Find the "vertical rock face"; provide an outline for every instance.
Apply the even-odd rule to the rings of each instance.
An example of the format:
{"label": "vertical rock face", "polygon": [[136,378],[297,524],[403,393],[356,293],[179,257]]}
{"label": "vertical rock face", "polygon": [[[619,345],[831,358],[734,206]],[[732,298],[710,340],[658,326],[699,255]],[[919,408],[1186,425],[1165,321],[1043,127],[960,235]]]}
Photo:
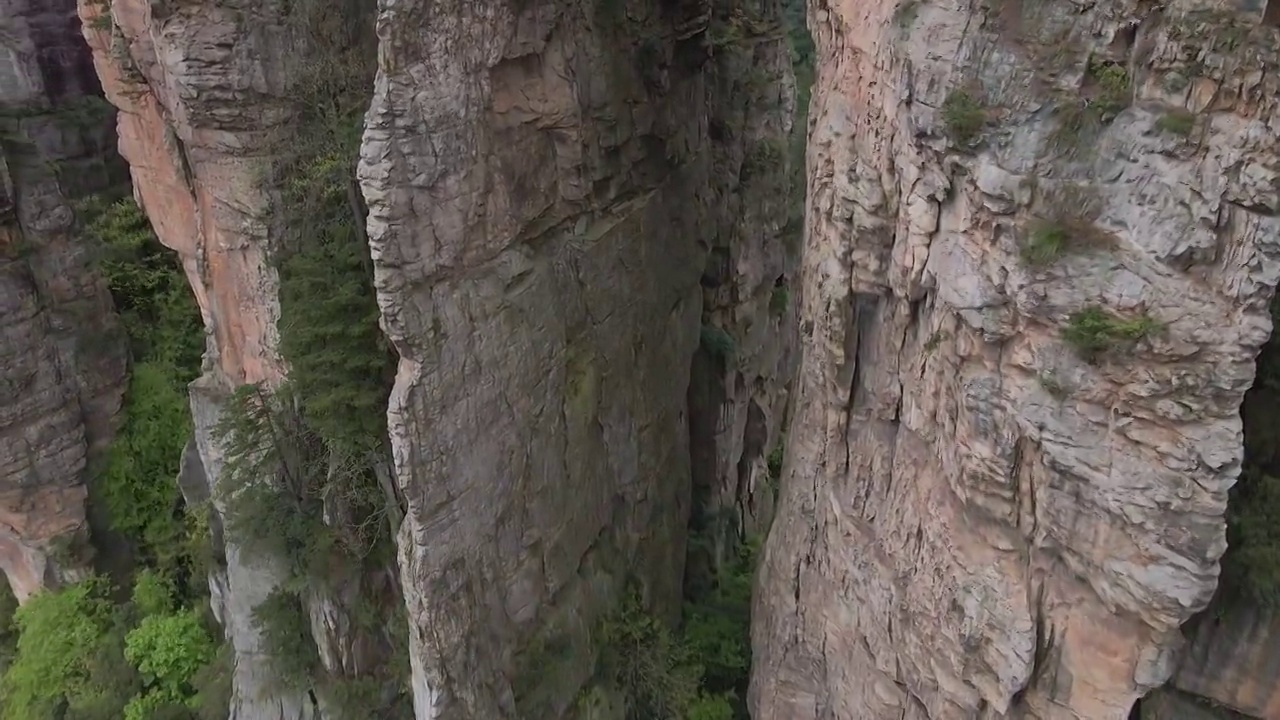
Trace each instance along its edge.
{"label": "vertical rock face", "polygon": [[79,235],[71,205],[75,199],[118,182],[121,174],[112,160],[113,123],[100,98],[88,50],[79,34],[74,2],[0,1],[0,566],[20,600],[41,587],[74,578],[89,561],[86,520],[87,476],[111,438],[125,383],[126,363],[124,339],[115,320],[107,288],[92,266],[92,251]]}
{"label": "vertical rock face", "polygon": [[787,400],[788,381],[794,371],[795,313],[793,273],[798,249],[796,229],[783,226],[791,211],[793,175],[785,172],[795,97],[788,44],[778,2],[755,8],[724,0],[712,6],[715,19],[708,39],[716,51],[707,72],[711,202],[708,207],[714,226],[701,282],[703,299],[701,346],[694,358],[688,400],[695,517],[692,526],[712,536],[764,533],[772,513],[775,490],[767,460],[778,443]]}
{"label": "vertical rock face", "polygon": [[[384,327],[401,357],[388,417],[398,479],[409,508],[398,537],[418,718],[575,717],[574,700],[593,672],[592,629],[633,581],[665,613],[678,607],[690,499],[690,364],[707,324],[739,337],[734,357],[707,357],[709,372],[730,391],[701,407],[725,412],[724,445],[705,482],[722,488],[726,504],[772,504],[763,486],[764,457],[778,432],[784,395],[774,387],[789,365],[780,338],[794,327],[791,310],[770,300],[788,272],[777,242],[785,212],[783,139],[792,107],[786,44],[774,2],[716,3],[704,0],[385,1],[379,9],[379,77],[371,88],[360,170]],[[269,259],[282,230],[268,219],[276,189],[261,174],[289,117],[288,98],[299,71],[298,43],[286,30],[282,5],[231,1],[197,4],[114,0],[107,6],[82,2],[81,13],[109,99],[120,108],[120,148],[132,167],[135,190],[162,241],[180,253],[210,334],[205,374],[191,387],[196,436],[181,478],[189,498],[207,497],[225,470],[213,427],[232,387],[247,383],[279,384],[287,373],[278,351],[279,283]],[[281,569],[248,557],[227,538],[224,567],[211,578],[215,609],[236,652],[234,719],[328,717],[315,698],[266,686],[266,657],[251,611],[282,579]],[[332,604],[312,603],[312,629],[327,665],[348,641]],[[721,252],[714,269],[703,272],[712,247]]]}
{"label": "vertical rock face", "polygon": [[[199,460],[184,464],[183,491],[194,500],[213,495],[225,461],[212,433],[230,390],[245,383],[279,384],[285,372],[277,350],[278,282],[267,256],[272,233],[268,220],[270,189],[262,187],[262,171],[270,159],[270,138],[287,119],[286,93],[293,42],[282,25],[278,4],[224,2],[173,6],[136,0],[116,0],[109,4],[81,3],[84,31],[109,100],[119,108],[119,147],[132,172],[135,194],[162,243],[178,252],[207,326],[206,372],[192,387],[191,400]],[[210,579],[214,608],[236,653],[231,718],[282,720],[315,717],[314,703],[304,693],[269,686],[270,671],[251,613],[283,579],[283,570],[264,558],[249,558],[228,540],[223,564]]]}
{"label": "vertical rock face", "polygon": [[[1277,642],[1280,638],[1280,622],[1273,611],[1255,607],[1237,605],[1225,607],[1221,613],[1210,610],[1187,627],[1190,640],[1170,684],[1181,691],[1207,699],[1216,705],[1232,708],[1256,718],[1270,719],[1280,717],[1280,695],[1276,688],[1280,675],[1280,661],[1277,657]],[[1176,720],[1181,716],[1171,713],[1153,714],[1152,718]]]}
{"label": "vertical rock face", "polygon": [[1210,600],[1224,549],[1224,503],[1241,461],[1240,403],[1254,375],[1253,358],[1271,329],[1267,309],[1277,276],[1276,30],[1261,24],[1261,8],[1112,2],[1090,4],[905,2],[901,4],[811,0],[808,17],[819,48],[808,160],[808,224],[802,279],[803,350],[778,517],[765,551],[755,611],[754,717],[795,719],[1126,718],[1136,698],[1169,678],[1180,641],[1178,626]]}
{"label": "vertical rock face", "polygon": [[[747,154],[780,176],[785,159],[763,147],[781,142],[790,108],[786,47],[774,3],[743,3],[735,16],[706,0],[634,1],[423,2],[382,2],[380,68],[366,130],[361,171],[384,325],[401,357],[389,415],[396,470],[409,507],[398,539],[410,628],[415,703],[418,718],[548,718],[574,716],[574,698],[592,674],[591,629],[633,581],[656,606],[672,611],[678,598],[690,501],[689,408],[690,360],[708,324],[741,333],[755,320],[735,367],[716,366],[733,384],[725,433],[742,437],[754,398],[758,439],[751,453],[726,449],[723,456],[763,465],[762,449],[781,416],[777,391],[755,388],[785,367],[773,339],[785,320],[768,315],[769,292],[783,271],[782,254],[764,246],[777,237],[783,213],[762,190],[755,207],[725,196],[746,179]],[[761,80],[757,95],[732,108],[715,99],[742,91],[743,78],[716,59],[715,28],[748,36]],[[715,269],[719,306],[704,314],[699,278],[711,246],[723,254]]]}

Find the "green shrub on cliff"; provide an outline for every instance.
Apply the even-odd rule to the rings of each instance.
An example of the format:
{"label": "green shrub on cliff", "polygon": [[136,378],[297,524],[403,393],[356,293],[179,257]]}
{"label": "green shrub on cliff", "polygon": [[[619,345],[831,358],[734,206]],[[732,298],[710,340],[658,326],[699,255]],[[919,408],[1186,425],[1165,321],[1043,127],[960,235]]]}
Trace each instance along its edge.
{"label": "green shrub on cliff", "polygon": [[628,720],[650,720],[654,718],[680,718],[684,720],[748,720],[745,698],[751,657],[750,638],[751,587],[758,547],[754,542],[742,545],[734,558],[722,568],[710,588],[687,600],[678,633],[646,610],[638,593],[630,592],[616,610],[602,622],[596,636],[601,646],[599,671],[604,682],[625,697]]}
{"label": "green shrub on cliff", "polygon": [[385,411],[392,370],[389,348],[380,329],[368,247],[359,229],[363,216],[354,197],[352,161],[329,156],[302,166],[289,194],[287,207],[293,244],[280,261],[281,295],[281,350],[290,363],[290,381],[307,423],[330,444],[345,451],[371,451],[382,445],[385,435]]}
{"label": "green shrub on cliff", "polygon": [[975,96],[964,90],[954,90],[947,96],[942,107],[942,117],[948,137],[959,146],[966,147],[972,145],[979,136],[987,121],[987,111]]}
{"label": "green shrub on cliff", "polygon": [[1103,352],[1127,346],[1150,335],[1160,328],[1160,324],[1145,314],[1128,319],[1122,318],[1099,306],[1089,306],[1071,315],[1063,332],[1064,339],[1075,348],[1085,358],[1091,360]]}
{"label": "green shrub on cliff", "polygon": [[78,210],[83,226],[102,252],[100,267],[127,333],[134,362],[125,401],[123,426],[111,447],[100,485],[114,527],[134,541],[146,562],[167,565],[182,561],[184,526],[180,515],[181,500],[176,481],[182,451],[192,432],[185,386],[198,374],[204,336],[199,312],[176,254],[161,245],[143,212],[129,197],[114,201],[96,196],[83,202]]}
{"label": "green shrub on cliff", "polygon": [[78,214],[87,233],[97,244],[101,253],[99,267],[110,289],[115,306],[125,326],[134,358],[172,366],[179,382],[189,382],[198,374],[203,347],[204,333],[198,309],[177,255],[159,242],[142,210],[129,197],[113,201],[103,197],[90,197],[79,205]]}

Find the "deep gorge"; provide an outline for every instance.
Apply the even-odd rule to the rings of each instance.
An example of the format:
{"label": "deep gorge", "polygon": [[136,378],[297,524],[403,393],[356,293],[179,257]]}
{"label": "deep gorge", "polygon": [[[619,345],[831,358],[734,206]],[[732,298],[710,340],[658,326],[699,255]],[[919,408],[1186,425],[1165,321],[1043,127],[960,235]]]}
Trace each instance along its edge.
{"label": "deep gorge", "polygon": [[477,720],[1191,719],[1280,717],[1273,691],[1275,556],[1272,298],[1278,280],[1273,70],[1279,37],[1255,7],[1205,8],[1184,3],[892,3],[821,0],[215,0],[0,0],[0,352],[5,356],[0,423],[0,567],[12,592],[0,594],[0,719]]}

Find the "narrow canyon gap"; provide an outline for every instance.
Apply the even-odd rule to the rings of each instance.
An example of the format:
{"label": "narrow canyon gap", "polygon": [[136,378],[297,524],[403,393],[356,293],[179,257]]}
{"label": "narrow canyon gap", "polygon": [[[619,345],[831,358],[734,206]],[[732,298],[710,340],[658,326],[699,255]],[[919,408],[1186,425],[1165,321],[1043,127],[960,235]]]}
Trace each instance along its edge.
{"label": "narrow canyon gap", "polygon": [[[753,549],[763,540],[752,600],[750,692],[706,707],[757,720],[1280,719],[1272,593],[1263,584],[1272,553],[1274,359],[1270,307],[1280,271],[1276,104],[1280,35],[1260,3],[901,0],[624,0],[80,0],[80,28],[63,0],[0,0],[0,330],[0,400],[0,564],[20,600],[68,586],[129,549],[114,543],[91,493],[136,373],[74,210],[80,197],[122,184],[105,114],[65,128],[69,110],[105,91],[137,204],[180,264],[203,321],[203,366],[188,395],[194,436],[175,463],[183,510],[211,505],[207,603],[227,646],[231,720],[340,720],[369,716],[426,720],[634,720],[647,699],[620,685],[610,642],[623,618],[667,666],[668,714],[690,714],[684,634],[699,616],[693,598],[724,590],[728,567],[748,579]],[[788,39],[799,11],[815,40],[813,88]],[[286,439],[250,444],[259,417]]]}

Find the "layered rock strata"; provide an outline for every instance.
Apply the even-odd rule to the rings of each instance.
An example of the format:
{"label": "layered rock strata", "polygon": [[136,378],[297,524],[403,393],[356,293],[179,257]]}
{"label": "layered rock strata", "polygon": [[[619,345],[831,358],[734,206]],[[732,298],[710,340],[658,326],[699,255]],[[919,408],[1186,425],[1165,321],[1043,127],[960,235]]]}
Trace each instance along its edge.
{"label": "layered rock strata", "polygon": [[1260,8],[1114,2],[1082,4],[811,1],[808,16],[819,50],[808,160],[808,214],[802,283],[803,350],[776,524],[765,549],[755,610],[754,717],[796,719],[1125,718],[1138,698],[1170,677],[1182,642],[1179,626],[1211,600],[1223,549],[1225,500],[1242,462],[1239,404],[1254,375],[1254,356],[1272,328],[1266,309],[1277,279],[1276,30],[1261,23]]}
{"label": "layered rock strata", "polygon": [[[768,315],[769,296],[785,265],[774,244],[782,219],[776,204],[743,205],[729,194],[748,182],[747,155],[754,152],[762,173],[784,174],[785,157],[763,148],[781,144],[790,110],[787,51],[774,3],[713,4],[709,2],[457,2],[383,2],[379,23],[380,69],[366,130],[361,171],[384,324],[401,357],[389,415],[398,477],[409,506],[398,542],[409,617],[415,701],[419,718],[577,717],[575,699],[593,674],[593,629],[631,582],[666,615],[678,607],[690,495],[690,359],[710,331],[740,334],[734,361],[721,351],[709,375],[730,380],[730,392],[701,406],[723,414],[715,430],[727,439],[703,477],[734,506],[747,503],[738,464],[752,466],[744,481],[762,486],[765,447],[781,421],[781,396],[771,382],[786,366],[775,335],[785,331],[785,312]],[[716,305],[704,314],[701,275]],[[754,94],[743,88],[746,71],[757,73]],[[721,256],[704,275],[709,249]]]}
{"label": "layered rock strata", "polygon": [[[593,671],[592,630],[630,583],[639,583],[648,602],[668,613],[678,606],[690,498],[689,393],[691,360],[708,323],[742,336],[733,362],[714,371],[732,380],[723,450],[706,484],[730,487],[724,504],[740,506],[764,477],[764,455],[778,433],[783,399],[773,380],[788,367],[778,336],[791,326],[790,309],[768,310],[774,287],[787,271],[777,243],[782,211],[769,186],[771,164],[784,177],[785,158],[769,151],[786,132],[791,103],[785,40],[772,1],[714,8],[710,2],[384,2],[379,10],[379,74],[371,88],[360,170],[384,327],[401,358],[388,416],[398,482],[409,507],[398,537],[418,718],[568,717]],[[276,386],[288,375],[278,353],[279,285],[270,257],[282,230],[272,223],[271,202],[278,193],[262,173],[289,122],[290,90],[300,72],[297,39],[285,29],[281,5],[227,1],[201,5],[114,0],[107,6],[86,2],[80,8],[108,96],[121,110],[120,146],[133,171],[135,189],[161,240],[180,254],[210,332],[205,374],[191,389],[197,434],[181,480],[190,499],[213,497],[226,461],[212,431],[230,389],[248,382]],[[227,537],[224,566],[211,577],[215,608],[236,651],[234,718],[333,717],[314,697],[265,686],[267,657],[250,615],[283,576],[271,563],[247,557]],[[324,664],[345,665],[346,626],[323,601],[309,608]],[[712,289],[715,311],[704,314],[701,278],[712,245],[729,258]],[[549,662],[546,647],[570,648],[569,662]],[[749,205],[735,197],[756,186]]]}
{"label": "layered rock strata", "polygon": [[102,100],[88,50],[79,34],[74,2],[0,1],[0,567],[20,601],[35,591],[80,577],[93,559],[86,519],[89,478],[112,437],[126,379],[126,348],[107,289],[94,266],[95,254],[77,225],[72,203],[77,199],[120,183],[123,169],[114,162],[112,113]]}
{"label": "layered rock strata", "polygon": [[[224,458],[213,431],[230,391],[243,384],[278,385],[286,374],[277,349],[278,281],[268,255],[274,231],[270,224],[270,191],[261,182],[272,156],[272,140],[289,121],[288,94],[290,51],[297,43],[284,26],[279,4],[229,2],[178,6],[127,0],[80,4],[84,32],[108,98],[119,110],[119,149],[131,169],[136,199],[147,214],[161,242],[178,253],[204,319],[208,346],[204,372],[191,391],[197,459],[189,456],[183,467],[182,488],[193,502],[214,497]],[[272,674],[252,612],[284,578],[284,570],[267,557],[248,557],[228,538],[210,580],[214,610],[233,646],[235,662],[231,718],[285,720],[319,717],[319,710],[305,689],[279,688],[270,682]]]}

